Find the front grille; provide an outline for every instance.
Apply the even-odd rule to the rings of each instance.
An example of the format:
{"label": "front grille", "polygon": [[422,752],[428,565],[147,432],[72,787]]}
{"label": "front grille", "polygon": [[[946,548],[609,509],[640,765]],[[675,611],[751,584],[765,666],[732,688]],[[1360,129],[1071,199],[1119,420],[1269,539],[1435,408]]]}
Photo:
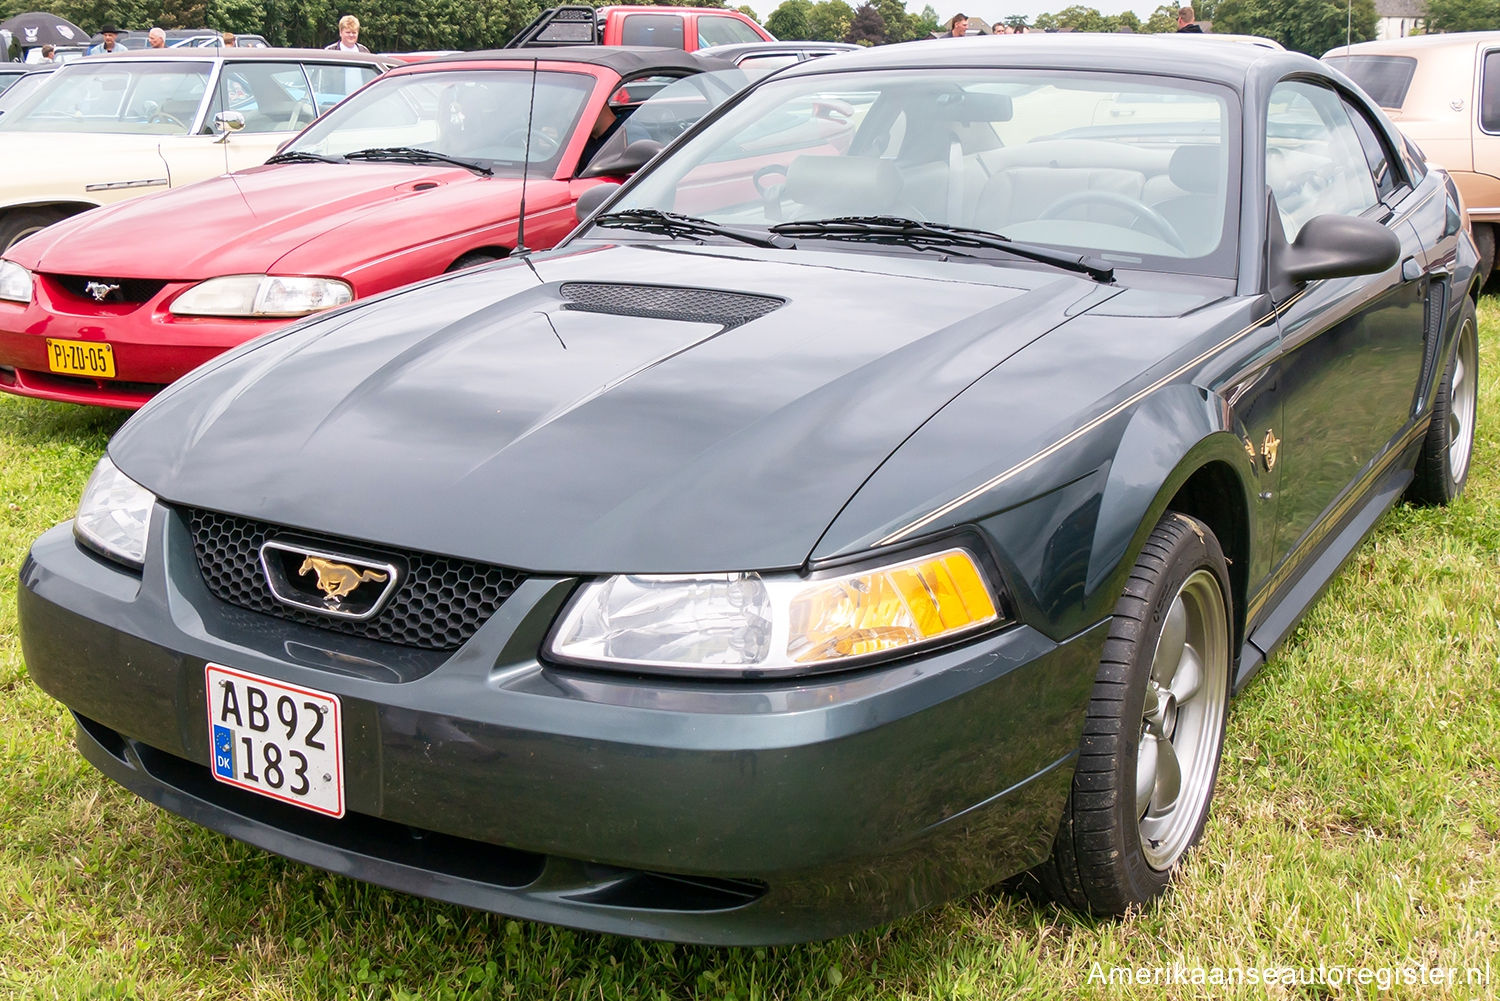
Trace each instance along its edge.
{"label": "front grille", "polygon": [[565,308],[594,312],[648,318],[719,324],[728,330],[761,317],[785,305],[783,299],[751,294],[685,287],[569,282],[561,285],[560,294],[568,301]]}
{"label": "front grille", "polygon": [[[86,301],[112,304],[125,303],[144,303],[156,296],[168,283],[164,280],[113,278],[90,276],[58,275],[46,275],[47,279],[73,296]],[[101,299],[97,299],[86,288],[91,283],[119,286]]]}
{"label": "front grille", "polygon": [[[524,574],[512,569],[414,551],[381,552],[351,540],[284,529],[277,526],[210,511],[192,509],[187,512],[197,560],[205,583],[215,596],[238,607],[325,629],[420,649],[451,650],[465,643],[526,578]],[[260,561],[260,546],[270,538],[316,548],[377,556],[407,568],[393,597],[372,619],[361,621],[337,619],[284,604],[273,596]]]}

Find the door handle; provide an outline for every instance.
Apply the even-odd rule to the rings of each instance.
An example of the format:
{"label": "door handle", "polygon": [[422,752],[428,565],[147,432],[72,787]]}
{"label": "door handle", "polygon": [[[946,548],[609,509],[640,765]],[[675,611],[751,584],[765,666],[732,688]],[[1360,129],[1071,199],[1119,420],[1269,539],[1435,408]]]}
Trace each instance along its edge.
{"label": "door handle", "polygon": [[1414,281],[1419,279],[1422,275],[1422,270],[1419,264],[1412,258],[1407,258],[1402,263],[1401,273],[1403,281]]}

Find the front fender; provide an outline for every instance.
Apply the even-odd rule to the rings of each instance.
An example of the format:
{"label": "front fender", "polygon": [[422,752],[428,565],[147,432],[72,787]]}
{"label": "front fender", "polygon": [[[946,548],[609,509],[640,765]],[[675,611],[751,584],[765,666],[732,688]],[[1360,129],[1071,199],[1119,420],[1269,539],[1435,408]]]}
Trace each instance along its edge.
{"label": "front fender", "polygon": [[[1233,504],[1249,518],[1253,509],[1247,477],[1255,466],[1240,436],[1223,424],[1225,408],[1197,387],[1180,383],[1151,396],[1134,413],[1121,439],[1102,491],[1099,520],[1089,561],[1087,586],[1090,593],[1102,588],[1114,595],[1123,587],[1123,577],[1154,526],[1192,476],[1212,464],[1221,464],[1239,489]],[[1246,524],[1244,528],[1253,537],[1253,526]]]}

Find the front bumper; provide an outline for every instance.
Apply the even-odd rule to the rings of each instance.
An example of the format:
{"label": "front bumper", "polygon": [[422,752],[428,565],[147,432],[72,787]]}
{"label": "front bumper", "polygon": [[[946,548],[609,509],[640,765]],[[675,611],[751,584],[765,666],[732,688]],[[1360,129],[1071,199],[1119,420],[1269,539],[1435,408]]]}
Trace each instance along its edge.
{"label": "front bumper", "polygon": [[[531,919],[634,936],[719,944],[772,944],[844,934],[990,884],[1046,857],[1061,812],[1104,633],[1102,625],[1058,645],[1025,626],[891,665],[793,682],[696,682],[557,669],[535,659],[543,636],[575,582],[547,577],[527,580],[463,647],[431,662],[389,645],[339,635],[226,605],[205,591],[185,525],[175,513],[157,508],[146,572],[138,578],[79,548],[67,523],[39,538],[23,568],[19,604],[23,650],[33,679],[76,714],[80,749],[106,775],[176,814],[287,857],[403,891]],[[347,814],[336,821],[211,779],[203,676],[207,660],[339,695],[343,703]]]}
{"label": "front bumper", "polygon": [[[0,300],[0,391],[56,401],[131,409],[142,407],[161,388],[226,350],[259,335],[285,327],[293,319],[240,319],[174,316],[168,309],[170,302],[197,282],[168,283],[142,303],[99,303],[70,293],[46,275],[36,275],[33,298],[29,305]],[[115,368],[114,378],[101,378],[52,372],[48,362],[47,338],[111,344]]]}

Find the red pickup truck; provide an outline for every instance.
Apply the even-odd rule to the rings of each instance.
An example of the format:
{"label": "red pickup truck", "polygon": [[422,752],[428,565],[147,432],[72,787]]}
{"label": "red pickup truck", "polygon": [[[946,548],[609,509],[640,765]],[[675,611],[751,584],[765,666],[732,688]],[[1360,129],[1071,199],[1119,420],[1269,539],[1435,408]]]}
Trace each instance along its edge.
{"label": "red pickup truck", "polygon": [[595,8],[584,5],[564,5],[545,10],[507,44],[507,48],[592,44],[666,47],[692,51],[714,45],[775,40],[764,28],[742,13],[734,9],[666,6],[610,6]]}

